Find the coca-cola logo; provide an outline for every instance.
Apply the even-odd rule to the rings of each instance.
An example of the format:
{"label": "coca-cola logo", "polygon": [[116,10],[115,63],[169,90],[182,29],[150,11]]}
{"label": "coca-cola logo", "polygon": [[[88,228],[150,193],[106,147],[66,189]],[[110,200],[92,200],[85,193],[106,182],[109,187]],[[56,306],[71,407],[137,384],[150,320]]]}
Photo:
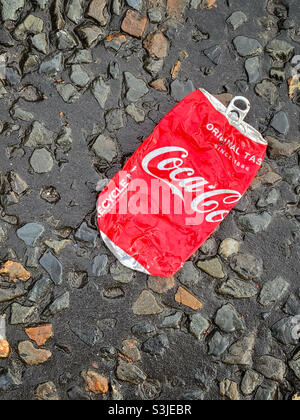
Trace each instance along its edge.
{"label": "coca-cola logo", "polygon": [[[218,223],[222,221],[230,211],[222,208],[222,204],[231,205],[236,203],[241,199],[242,195],[238,191],[230,189],[218,189],[203,177],[196,175],[194,169],[184,165],[185,161],[189,155],[188,151],[182,147],[170,146],[156,149],[145,156],[142,162],[143,170],[152,177],[156,178],[168,185],[172,192],[184,201],[185,199],[185,193],[192,193],[197,195],[191,202],[191,210],[197,213],[205,214],[205,220],[210,223]],[[166,157],[167,154],[173,157]]]}

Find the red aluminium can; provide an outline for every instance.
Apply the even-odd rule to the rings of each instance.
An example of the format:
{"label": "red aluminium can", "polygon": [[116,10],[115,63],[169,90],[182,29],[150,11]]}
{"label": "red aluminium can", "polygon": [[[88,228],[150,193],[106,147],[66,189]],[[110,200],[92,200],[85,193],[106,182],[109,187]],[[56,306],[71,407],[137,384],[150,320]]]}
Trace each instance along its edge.
{"label": "red aluminium can", "polygon": [[[227,108],[214,97],[201,88],[192,93],[185,98],[166,115],[128,161],[121,172],[116,175],[99,195],[97,206],[98,212],[98,226],[104,242],[122,264],[135,270],[156,276],[167,277],[176,273],[190,256],[201,246],[243,196],[262,164],[266,152],[267,144],[259,132],[243,121],[250,108],[248,100],[242,97],[236,97]],[[242,108],[236,104],[243,102]]]}

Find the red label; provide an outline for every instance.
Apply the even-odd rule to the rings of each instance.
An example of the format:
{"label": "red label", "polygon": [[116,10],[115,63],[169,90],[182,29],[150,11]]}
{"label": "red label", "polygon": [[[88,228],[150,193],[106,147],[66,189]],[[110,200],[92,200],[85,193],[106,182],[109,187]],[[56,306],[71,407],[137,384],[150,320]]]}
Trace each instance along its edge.
{"label": "red label", "polygon": [[188,258],[194,253],[213,232],[243,195],[261,166],[266,150],[266,145],[252,141],[231,125],[226,117],[215,109],[205,95],[198,90],[189,95],[174,108],[157,126],[154,131],[143,143],[128,161],[122,171],[116,175],[100,195],[98,201],[98,225],[100,230],[116,245],[133,258],[151,274],[157,276],[170,276],[177,272]]}

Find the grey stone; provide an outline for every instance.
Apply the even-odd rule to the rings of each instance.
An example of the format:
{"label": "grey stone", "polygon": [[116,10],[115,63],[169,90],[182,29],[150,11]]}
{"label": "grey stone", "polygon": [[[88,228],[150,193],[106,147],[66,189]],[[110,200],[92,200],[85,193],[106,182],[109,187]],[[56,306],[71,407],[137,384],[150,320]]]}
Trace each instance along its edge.
{"label": "grey stone", "polygon": [[231,333],[239,330],[243,330],[245,329],[245,325],[243,319],[237,312],[235,308],[230,304],[226,304],[218,310],[216,316],[215,320],[215,324],[223,331],[227,333]]}
{"label": "grey stone", "polygon": [[143,122],[145,119],[145,112],[143,109],[139,108],[133,103],[127,106],[125,110],[126,110],[126,113],[130,116],[138,123]]}
{"label": "grey stone", "polygon": [[63,70],[64,58],[62,53],[61,52],[57,53],[55,52],[46,57],[43,61],[40,66],[39,73],[44,73],[50,76],[55,76],[55,75]]}
{"label": "grey stone", "polygon": [[236,49],[239,55],[243,57],[251,56],[260,54],[263,52],[263,48],[261,44],[255,39],[243,36],[239,36],[235,38],[233,42]]}
{"label": "grey stone", "polygon": [[87,48],[92,46],[103,39],[105,35],[105,32],[98,26],[88,23],[86,24],[80,25],[82,26],[76,28],[75,30],[82,42],[84,47],[88,47]]}
{"label": "grey stone", "polygon": [[134,9],[139,11],[141,8],[143,1],[144,0],[126,0],[127,4]]}
{"label": "grey stone", "polygon": [[68,83],[67,84],[63,83],[58,83],[56,86],[56,88],[59,94],[66,103],[72,103],[79,99],[80,95],[78,91],[72,84]]}
{"label": "grey stone", "polygon": [[71,50],[74,48],[79,44],[74,36],[74,35],[69,32],[65,30],[60,30],[54,35],[56,36],[57,48],[64,51],[67,50]]}
{"label": "grey stone", "polygon": [[114,140],[108,136],[103,134],[100,134],[95,141],[92,147],[92,149],[99,158],[107,160],[108,162],[112,162],[117,155],[117,146]]}
{"label": "grey stone", "polygon": [[7,232],[5,228],[0,224],[0,243],[4,242],[7,238]]}
{"label": "grey stone", "polygon": [[117,378],[123,381],[129,382],[135,384],[139,384],[143,383],[146,379],[147,377],[143,371],[135,365],[133,363],[129,363],[125,361],[120,358],[118,364],[117,368],[116,373]]}
{"label": "grey stone", "polygon": [[300,314],[300,300],[294,295],[290,295],[288,299],[283,308],[284,312],[289,315],[296,316],[299,314]]}
{"label": "grey stone", "polygon": [[273,118],[270,124],[271,124],[271,127],[275,129],[278,133],[285,135],[287,135],[289,131],[289,121],[287,115],[284,111],[279,111],[281,112],[276,113]]}
{"label": "grey stone", "polygon": [[196,90],[195,89],[195,88],[192,81],[190,80],[185,81],[187,82],[180,81],[177,79],[171,83],[171,95],[175,101],[180,101],[186,97],[186,96]]}
{"label": "grey stone", "polygon": [[197,285],[200,279],[200,274],[199,270],[197,270],[192,261],[187,261],[179,272],[178,271],[177,277],[180,282],[189,288],[193,287]]}
{"label": "grey stone", "polygon": [[265,79],[260,83],[258,83],[255,87],[255,92],[260,96],[270,103],[270,105],[274,105],[278,97],[278,90],[276,85],[271,81],[267,79]]}
{"label": "grey stone", "polygon": [[19,84],[21,80],[21,76],[18,70],[14,67],[7,66],[5,70],[5,77],[10,86],[14,86]]}
{"label": "grey stone", "polygon": [[161,328],[169,328],[180,329],[181,321],[182,321],[183,313],[179,311],[178,310],[175,314],[165,317],[161,325]]}
{"label": "grey stone", "polygon": [[197,267],[198,267],[212,277],[219,279],[221,279],[225,277],[225,276],[222,265],[218,257],[212,259],[208,260],[202,261],[201,260],[197,262]]}
{"label": "grey stone", "polygon": [[23,121],[31,121],[34,117],[35,116],[31,113],[26,111],[19,106],[18,103],[15,103],[10,110],[10,113],[13,119],[19,119]]}
{"label": "grey stone", "polygon": [[103,336],[103,332],[99,329],[99,327],[92,325],[91,326],[89,322],[84,322],[80,320],[71,320],[69,323],[69,327],[72,332],[83,342],[89,346],[91,347],[98,343],[99,343]]}
{"label": "grey stone", "polygon": [[286,76],[285,69],[270,68],[270,77],[276,81],[279,82],[283,83],[286,79]]}
{"label": "grey stone", "polygon": [[157,336],[151,337],[146,341],[143,343],[142,348],[143,351],[149,353],[154,356],[163,356],[165,352],[165,351],[169,346],[169,342],[167,336],[164,334],[158,334]]}
{"label": "grey stone", "polygon": [[278,386],[275,382],[269,383],[266,382],[261,385],[256,392],[254,400],[262,401],[275,400],[277,395],[277,390]]}
{"label": "grey stone", "polygon": [[47,7],[49,0],[35,0],[35,4],[36,2],[41,10],[45,10],[46,6]]}
{"label": "grey stone", "polygon": [[245,396],[249,396],[254,393],[255,390],[262,384],[264,379],[262,375],[253,370],[249,369],[250,370],[247,370],[242,380],[241,386],[241,390],[242,392]]}
{"label": "grey stone", "polygon": [[113,79],[117,80],[120,76],[120,67],[118,63],[119,62],[114,61],[109,63],[109,74]]}
{"label": "grey stone", "polygon": [[202,2],[202,0],[191,0],[190,4],[190,8],[193,9],[197,9]]}
{"label": "grey stone", "polygon": [[41,174],[49,172],[52,170],[54,162],[51,154],[47,149],[41,148],[43,149],[36,149],[33,153],[30,159],[30,164],[35,173]]}
{"label": "grey stone", "polygon": [[21,176],[17,173],[11,170],[8,176],[8,179],[10,183],[10,185],[12,189],[16,194],[21,195],[25,193],[28,189],[29,188],[28,185],[25,180],[21,178]]}
{"label": "grey stone", "polygon": [[80,23],[80,22],[83,18],[85,0],[68,0],[68,2],[66,8],[66,14],[69,19],[76,24]]}
{"label": "grey stone", "polygon": [[267,306],[276,303],[284,297],[288,290],[290,286],[288,282],[280,276],[275,278],[275,279],[264,284],[259,297],[259,301],[262,305]]}
{"label": "grey stone", "polygon": [[147,72],[152,76],[155,77],[162,69],[164,64],[164,60],[162,59],[156,59],[149,57],[147,57],[144,67]]}
{"label": "grey stone", "polygon": [[204,50],[204,54],[210,59],[213,64],[218,65],[220,62],[223,49],[221,45],[216,45]]}
{"label": "grey stone", "polygon": [[55,135],[55,134],[44,126],[44,124],[37,121],[34,121],[32,125],[31,129],[29,133],[25,138],[24,144],[25,146],[34,148],[38,146],[49,145],[51,145],[54,139]]}
{"label": "grey stone", "polygon": [[191,334],[192,334],[199,340],[203,337],[205,332],[209,329],[210,325],[209,321],[205,318],[199,313],[197,313],[190,316],[189,330]]}
{"label": "grey stone", "polygon": [[130,102],[135,102],[142,98],[143,97],[149,92],[149,90],[146,83],[142,79],[138,78],[137,78],[132,74],[128,72],[124,72],[124,78],[126,90],[126,99]]}
{"label": "grey stone", "polygon": [[161,22],[162,18],[162,14],[160,10],[156,8],[151,8],[147,11],[149,19],[151,23],[157,23]]}
{"label": "grey stone", "polygon": [[162,305],[158,302],[156,298],[151,292],[147,290],[143,290],[134,304],[133,303],[132,309],[134,314],[139,315],[152,315],[162,313],[163,309]]}
{"label": "grey stone", "polygon": [[17,303],[13,303],[11,307],[11,315],[10,324],[13,325],[25,324],[31,322],[32,322],[33,318],[36,317],[37,313],[37,309],[35,306],[31,307],[29,307],[23,306]]}
{"label": "grey stone", "polygon": [[68,65],[75,64],[90,64],[93,62],[92,51],[87,49],[76,50],[68,59],[67,62]]}
{"label": "grey stone", "polygon": [[231,26],[233,30],[235,30],[237,29],[245,23],[246,23],[248,19],[246,15],[241,11],[237,11],[233,13],[232,14],[227,20],[227,23]]}
{"label": "grey stone", "polygon": [[252,366],[253,360],[252,362],[252,357],[255,341],[255,335],[254,334],[245,337],[232,344],[230,348],[227,355],[223,358],[224,363],[232,365],[247,366]]}
{"label": "grey stone", "polygon": [[299,184],[300,182],[300,167],[294,166],[296,167],[288,167],[284,169],[284,180],[290,184],[295,186]]}
{"label": "grey stone", "polygon": [[300,379],[300,353],[298,352],[293,358],[290,362],[289,360],[289,366],[292,370],[298,379]]}
{"label": "grey stone", "polygon": [[41,33],[34,35],[31,39],[32,44],[38,51],[43,53],[44,54],[48,54],[49,50],[49,45],[47,35],[44,33]]}
{"label": "grey stone", "polygon": [[33,247],[28,247],[30,248],[27,248],[25,256],[26,260],[26,266],[29,267],[33,268],[37,268],[39,264],[40,252],[40,248],[36,247],[32,248]]}
{"label": "grey stone", "polygon": [[75,289],[82,289],[88,284],[88,280],[89,281],[87,272],[83,271],[79,271],[77,270],[75,271],[71,271],[68,276],[68,282],[71,287]]}
{"label": "grey stone", "polygon": [[38,102],[43,100],[44,99],[44,95],[43,94],[36,86],[31,85],[27,85],[23,87],[20,92],[20,97],[24,99],[25,101],[30,102]]}
{"label": "grey stone", "polygon": [[280,320],[273,325],[271,329],[273,336],[280,342],[285,345],[296,345],[299,343],[299,339],[298,339],[296,334],[295,334],[297,326],[297,322],[294,317],[285,317]]}
{"label": "grey stone", "polygon": [[69,292],[65,292],[64,294],[56,298],[50,306],[44,311],[43,316],[47,317],[56,315],[56,314],[69,308],[70,304],[70,297]]}
{"label": "grey stone", "polygon": [[32,288],[30,290],[27,299],[31,302],[35,303],[39,303],[45,299],[46,298],[50,296],[54,288],[54,284],[52,280],[47,276],[46,275],[42,275],[34,284]]}
{"label": "grey stone", "polygon": [[25,40],[27,36],[28,33],[33,34],[38,34],[42,32],[43,32],[44,27],[44,23],[43,19],[31,14],[27,15],[23,22],[20,23],[17,27],[14,32],[14,37],[18,39],[19,40]]}
{"label": "grey stone", "polygon": [[107,274],[107,269],[108,259],[107,255],[103,254],[104,255],[99,255],[94,258],[92,267],[92,271],[95,276],[101,276]]}
{"label": "grey stone", "polygon": [[103,294],[104,297],[110,299],[117,299],[121,298],[125,296],[125,293],[123,289],[119,287],[110,287],[112,288],[108,288],[104,289]]}
{"label": "grey stone", "polygon": [[106,108],[105,107],[106,102],[110,94],[110,86],[104,82],[104,80],[101,76],[95,80],[92,85],[92,92],[96,99],[102,109]]}
{"label": "grey stone", "polygon": [[90,78],[87,72],[79,65],[72,65],[71,73],[70,78],[73,83],[79,87],[82,88],[86,87],[90,82]]}
{"label": "grey stone", "polygon": [[126,284],[132,281],[134,277],[134,271],[128,268],[123,265],[118,261],[116,263],[112,264],[110,268],[110,272],[114,280],[115,280],[121,283]]}
{"label": "grey stone", "polygon": [[45,269],[55,284],[58,285],[62,284],[62,266],[59,260],[53,255],[51,251],[47,250],[40,260],[40,262],[41,266]]}
{"label": "grey stone", "polygon": [[75,233],[75,239],[85,242],[87,246],[92,248],[96,246],[96,241],[98,237],[98,232],[95,230],[88,227],[86,222],[83,222],[80,226]]}
{"label": "grey stone", "polygon": [[113,0],[112,8],[113,12],[115,15],[120,16],[123,3],[123,1],[121,0]]}
{"label": "grey stone", "polygon": [[272,188],[272,189],[266,192],[258,201],[256,205],[259,208],[264,208],[268,206],[275,205],[278,201],[280,197],[280,194],[278,190],[274,188]]}
{"label": "grey stone", "polygon": [[133,326],[132,329],[131,328],[133,334],[140,337],[141,336],[147,335],[155,332],[155,328],[153,324],[148,321],[141,321],[141,322]]}
{"label": "grey stone", "polygon": [[24,241],[26,245],[34,246],[37,240],[42,234],[44,232],[44,228],[42,225],[35,223],[28,223],[21,228],[17,230],[17,235],[20,239]]}
{"label": "grey stone", "polygon": [[248,214],[239,216],[238,220],[238,224],[241,229],[247,232],[250,232],[256,234],[263,231],[267,230],[272,220],[272,218],[270,214],[266,212],[263,212],[259,214],[253,213]]}
{"label": "grey stone", "polygon": [[261,258],[253,256],[249,254],[240,253],[235,255],[231,258],[230,265],[233,270],[241,277],[246,280],[254,280],[258,279],[262,276],[263,272],[263,262]]}
{"label": "grey stone", "polygon": [[0,2],[2,7],[1,9],[1,13],[3,21],[9,20],[16,21],[18,18],[20,9],[24,7],[25,3],[24,0],[1,0]]}
{"label": "grey stone", "polygon": [[250,57],[252,58],[248,58],[245,62],[245,67],[248,77],[249,84],[250,83],[256,83],[260,78],[260,61],[259,57]]}
{"label": "grey stone", "polygon": [[70,126],[67,126],[63,127],[56,140],[56,144],[64,149],[64,150],[69,151],[71,148],[73,141],[72,134],[72,130]]}
{"label": "grey stone", "polygon": [[8,302],[17,298],[25,295],[27,292],[24,288],[17,286],[14,288],[4,289],[0,288],[0,303]]}
{"label": "grey stone", "polygon": [[5,392],[11,391],[22,384],[21,378],[14,374],[11,370],[7,369],[1,369],[0,372],[0,391]]}
{"label": "grey stone", "polygon": [[294,52],[294,48],[292,45],[285,41],[277,39],[275,39],[271,41],[267,44],[266,51],[273,59],[274,60],[280,62],[288,62],[292,57]]}
{"label": "grey stone", "polygon": [[284,379],[286,371],[286,366],[284,362],[283,361],[271,356],[267,355],[266,355],[259,358],[256,363],[256,370],[267,378],[278,382],[282,382]]}
{"label": "grey stone", "polygon": [[206,255],[207,256],[214,256],[217,254],[218,244],[215,238],[211,237],[209,238],[208,238],[200,248],[201,253]]}
{"label": "grey stone", "polygon": [[247,282],[234,278],[230,278],[229,280],[225,282],[219,287],[218,292],[223,295],[230,296],[237,299],[241,299],[254,297],[258,294],[258,290],[254,284],[249,282]]}
{"label": "grey stone", "polygon": [[107,130],[111,132],[119,130],[124,127],[124,114],[123,110],[119,109],[112,109],[105,114],[105,118],[106,126]]}
{"label": "grey stone", "polygon": [[209,350],[208,354],[214,356],[218,358],[228,349],[230,343],[229,342],[228,338],[223,336],[217,330],[213,335],[211,339],[209,340],[208,345]]}

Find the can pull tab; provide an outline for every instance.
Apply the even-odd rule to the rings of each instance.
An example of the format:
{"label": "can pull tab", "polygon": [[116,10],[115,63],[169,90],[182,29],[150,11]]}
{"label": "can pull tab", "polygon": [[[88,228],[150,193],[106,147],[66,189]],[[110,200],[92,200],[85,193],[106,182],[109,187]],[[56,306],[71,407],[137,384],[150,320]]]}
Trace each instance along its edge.
{"label": "can pull tab", "polygon": [[[232,99],[226,110],[226,113],[227,117],[237,123],[241,123],[244,120],[248,113],[250,109],[250,102],[245,97],[239,96],[237,96]],[[243,107],[242,109],[239,105],[242,103]]]}

